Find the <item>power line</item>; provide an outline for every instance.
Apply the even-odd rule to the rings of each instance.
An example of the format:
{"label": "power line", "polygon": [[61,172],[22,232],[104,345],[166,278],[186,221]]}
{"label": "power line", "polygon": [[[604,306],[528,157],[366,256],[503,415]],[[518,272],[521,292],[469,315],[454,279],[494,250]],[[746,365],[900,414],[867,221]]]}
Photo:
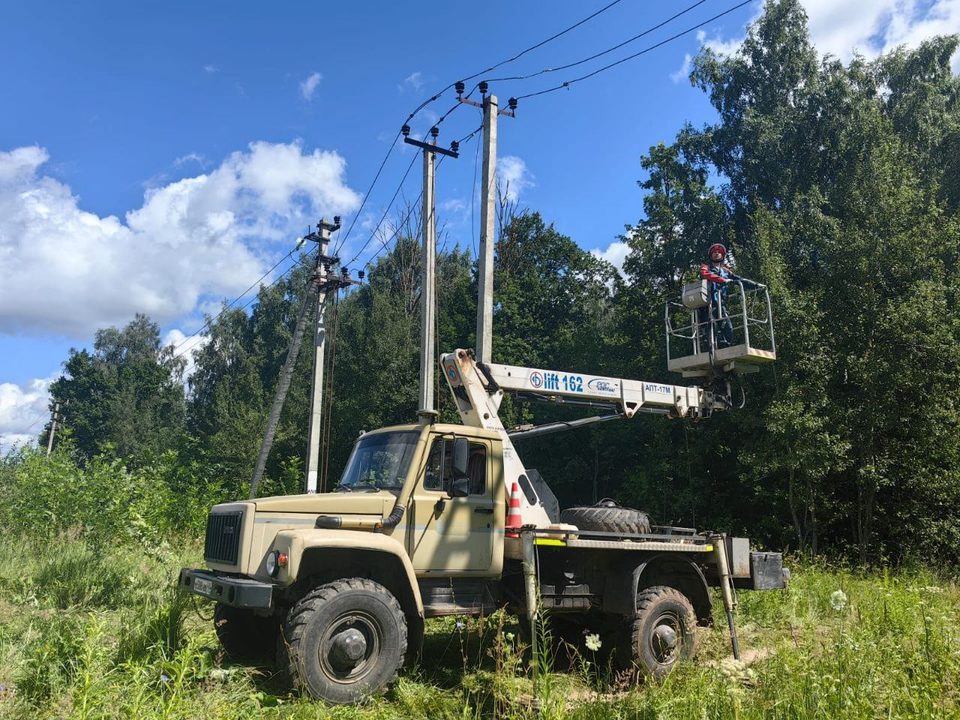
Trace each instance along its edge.
{"label": "power line", "polygon": [[392,206],[400,192],[414,164],[417,159],[418,155],[414,154],[398,186],[379,221],[375,227],[371,235],[360,249],[350,261],[345,265],[350,266],[362,254],[372,240],[383,223]]}
{"label": "power line", "polygon": [[[381,247],[364,263],[364,267],[370,266],[379,254],[384,251],[387,247],[400,233],[406,224],[422,197],[422,191],[411,205],[405,217],[399,222],[391,235],[385,240],[381,241]],[[482,125],[473,131],[457,141],[461,146],[473,139],[482,129]],[[423,220],[421,216],[415,235],[419,235]],[[438,162],[438,168],[443,162],[445,157],[443,155]],[[370,239],[371,241],[376,234],[376,230],[379,230],[379,224],[373,235]],[[350,264],[361,254],[359,252],[356,257],[352,260]]]}
{"label": "power line", "polygon": [[476,240],[475,213],[475,206],[476,202],[479,159],[481,144],[477,143],[475,154],[475,158],[471,196],[471,212],[470,217],[471,235],[471,239],[474,255],[474,259],[479,259],[479,252]]}
{"label": "power line", "polygon": [[[545,45],[559,38],[605,12],[623,0],[614,0],[586,17],[549,37],[524,49],[510,58],[501,61],[462,79],[462,83],[468,81],[515,61],[528,53]],[[350,225],[335,248],[334,255],[338,253],[348,239],[367,201],[395,147],[402,133],[398,132],[382,160],[377,172],[366,193],[360,207],[351,221]],[[408,123],[423,109],[440,98],[446,91],[454,87],[455,83],[450,83],[418,105],[408,116],[404,124]],[[459,103],[448,110],[436,124],[440,123],[458,107]]]}
{"label": "power line", "polygon": [[580,77],[564,82],[559,85],[539,91],[518,96],[517,100],[526,99],[540,96],[560,90],[567,89],[574,84],[595,76],[603,72],[665,45],[747,5],[751,4],[754,0],[746,0],[702,22],[665,39],[638,52],[620,59]]}
{"label": "power line", "polygon": [[[173,347],[174,352],[180,348],[190,340],[203,332],[203,330],[210,328],[213,323],[220,319],[230,308],[264,280],[269,275],[299,249],[299,244],[298,244],[262,275],[242,293],[232,300],[215,316],[207,320],[199,329],[189,336],[186,337]],[[180,357],[183,353],[174,354],[174,359]],[[248,303],[243,307],[247,307]]]}
{"label": "power line", "polygon": [[[549,37],[524,49],[510,57],[464,78],[463,81],[468,81],[508,64],[574,30],[618,4],[622,0],[614,0],[595,12]],[[381,161],[380,165],[346,231],[338,235],[338,241],[335,247],[334,255],[338,254],[350,236],[400,137],[402,133],[398,132]],[[197,331],[186,337],[173,347],[174,353],[207,329],[261,282],[295,252],[295,248],[255,281],[249,288],[232,300],[215,316],[207,320]],[[408,116],[406,122],[410,121],[425,107],[438,99],[445,92],[456,85],[451,82],[441,90],[419,104]],[[441,117],[437,124],[443,122],[461,103],[457,103]],[[402,180],[388,207],[392,205],[403,182]],[[175,353],[174,358],[180,357],[194,347],[192,346],[181,353]],[[360,251],[364,249],[376,234],[376,229]],[[271,284],[275,284],[291,270],[289,269]],[[252,303],[252,299],[240,308],[244,309]]]}
{"label": "power line", "polygon": [[[524,49],[510,58],[501,61],[460,80],[462,82],[467,82],[507,64],[515,61],[530,52],[541,47],[566,34],[596,17],[618,4],[622,0],[614,0],[605,6],[570,26],[555,34],[535,44]],[[455,83],[450,83],[418,106],[407,118],[407,123],[425,107],[438,99],[445,92],[454,87]]]}
{"label": "power line", "polygon": [[23,434],[25,434],[42,421],[48,418],[49,414],[45,412],[45,413],[41,415],[23,430]]}
{"label": "power line", "polygon": [[531,73],[523,75],[509,76],[488,79],[487,83],[522,80],[526,80],[541,75],[568,69],[581,65],[613,52],[661,28],[708,1],[706,0],[699,0],[669,18],[618,44],[583,59],[560,66],[547,68]]}
{"label": "power line", "polygon": [[347,240],[375,186],[401,135],[399,131],[392,142],[364,196],[360,206],[354,215],[346,232],[340,237],[333,254],[337,255],[339,251]]}
{"label": "power line", "polygon": [[503,65],[513,62],[528,53],[543,46],[556,39],[566,34],[608,10],[619,3],[622,0],[615,0],[590,15],[561,31],[527,48],[510,58],[502,61],[468,77],[462,79],[463,82],[470,81],[495,69]]}

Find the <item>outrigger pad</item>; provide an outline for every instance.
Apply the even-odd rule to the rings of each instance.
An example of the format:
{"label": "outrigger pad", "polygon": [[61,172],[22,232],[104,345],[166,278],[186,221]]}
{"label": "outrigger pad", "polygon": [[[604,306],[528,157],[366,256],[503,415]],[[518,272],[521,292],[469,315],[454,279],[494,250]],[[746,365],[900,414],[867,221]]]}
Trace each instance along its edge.
{"label": "outrigger pad", "polygon": [[781,589],[785,587],[782,557],[782,553],[774,552],[751,552],[751,561],[752,589],[759,590]]}

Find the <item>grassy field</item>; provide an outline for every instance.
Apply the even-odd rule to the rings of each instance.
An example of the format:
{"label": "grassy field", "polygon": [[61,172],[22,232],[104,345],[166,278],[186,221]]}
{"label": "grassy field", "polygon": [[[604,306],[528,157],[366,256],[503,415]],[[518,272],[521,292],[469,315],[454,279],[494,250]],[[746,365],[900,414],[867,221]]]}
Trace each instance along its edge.
{"label": "grassy field", "polygon": [[[0,534],[0,719],[11,718],[423,718],[538,717],[531,703],[533,687],[515,625],[509,617],[430,621],[422,664],[407,670],[389,694],[358,708],[331,708],[298,696],[272,669],[235,666],[224,661],[209,620],[211,606],[178,596],[170,590],[179,566],[198,562],[199,546],[180,553],[167,544],[142,544],[135,549],[99,548],[71,536],[47,542]],[[699,661],[676,670],[665,682],[624,686],[587,657],[575,657],[572,671],[542,673],[538,678],[541,718],[792,718],[960,717],[960,589],[952,580],[925,572],[869,573],[810,565],[796,569],[788,591],[740,594],[739,622],[746,664],[732,662],[722,624],[703,632]]]}

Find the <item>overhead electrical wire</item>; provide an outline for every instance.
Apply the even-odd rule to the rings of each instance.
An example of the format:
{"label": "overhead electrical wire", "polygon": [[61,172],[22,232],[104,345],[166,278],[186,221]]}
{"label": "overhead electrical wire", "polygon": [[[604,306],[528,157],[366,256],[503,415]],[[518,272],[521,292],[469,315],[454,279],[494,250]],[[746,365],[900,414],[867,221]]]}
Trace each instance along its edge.
{"label": "overhead electrical wire", "polygon": [[568,88],[574,84],[595,76],[610,69],[665,45],[747,5],[752,4],[754,0],[743,0],[743,1],[712,17],[673,35],[640,51],[611,63],[582,76],[564,82],[556,86],[535,92],[517,96],[517,100],[527,99],[544,95]]}
{"label": "overhead electrical wire", "polygon": [[414,154],[406,170],[391,199],[370,236],[357,252],[351,260],[344,265],[348,267],[361,255],[375,237],[377,232],[382,225],[385,219],[402,188],[418,156]]}
{"label": "overhead electrical wire", "polygon": [[[596,17],[618,4],[622,0],[613,0],[613,1],[583,19],[559,32],[527,48],[510,58],[495,64],[470,76],[460,79],[463,83],[474,79],[504,65],[515,61],[526,54],[545,45],[566,34]],[[453,86],[449,85],[446,89]]]}
{"label": "overhead electrical wire", "polygon": [[471,241],[474,254],[474,258],[479,258],[479,252],[476,239],[475,212],[475,208],[477,192],[478,177],[479,159],[481,143],[477,143],[475,153],[473,173],[473,180],[471,194],[471,212],[470,216],[471,236]]}
{"label": "overhead electrical wire", "polygon": [[46,420],[50,417],[48,413],[44,413],[26,427],[22,432],[25,434],[29,431],[35,426],[42,421]]}
{"label": "overhead electrical wire", "polygon": [[402,134],[398,131],[392,142],[364,196],[360,206],[354,214],[349,227],[345,233],[339,237],[339,243],[335,246],[334,255],[337,254],[349,237],[369,198],[376,184],[382,173],[384,168],[399,140]]}
{"label": "overhead electrical wire", "polygon": [[[539,48],[568,33],[610,9],[623,0],[614,0],[581,20],[553,35],[533,45],[528,47],[511,57],[494,64],[469,76],[461,78],[459,82],[466,82],[492,71],[497,68],[515,61],[530,52]],[[422,102],[407,118],[407,122],[428,105],[438,99],[445,92],[455,86],[455,82],[447,85],[428,99]]]}
{"label": "overhead electrical wire", "polygon": [[[623,0],[614,0],[603,7],[572,25],[549,37],[524,49],[513,56],[462,79],[464,81],[471,80],[506,64],[510,63],[568,33],[610,9]],[[382,160],[374,177],[367,189],[360,206],[352,218],[346,232],[338,233],[338,240],[335,246],[334,255],[338,254],[349,238],[364,207],[379,179],[401,136],[401,132],[398,131]],[[293,253],[295,249],[283,258],[241,294],[232,300],[215,316],[207,321],[195,332],[174,346],[174,351],[178,350],[188,341],[198,336],[255,287]],[[441,90],[419,104],[408,116],[406,122],[410,121],[426,106],[440,98],[443,93],[453,87],[456,83],[450,83]],[[460,103],[448,110],[440,121],[450,115]],[[242,308],[247,308],[251,302],[247,302]],[[174,356],[178,357],[186,353],[181,353]],[[364,247],[370,243],[369,239]],[[283,277],[285,273],[276,280]]]}
{"label": "overhead electrical wire", "polygon": [[[691,32],[752,2],[745,0],[731,8],[669,38],[585,75],[541,91],[520,95],[517,99],[531,98],[568,88],[573,84],[582,81],[646,53]],[[470,81],[521,58],[525,55],[565,35],[619,4],[623,0],[614,0],[577,22],[501,61],[463,78],[460,82]],[[702,4],[707,0],[700,0],[657,25],[619,44],[581,60],[554,68],[548,68],[535,73],[494,79],[494,81],[520,80],[577,66],[612,52],[661,27]],[[195,344],[180,353],[175,352],[207,329],[299,249],[295,247],[262,275],[242,293],[231,301],[216,315],[209,319],[196,331],[174,346],[175,357],[180,357],[193,348]],[[349,238],[361,214],[402,134],[398,132],[391,143],[346,231],[338,233],[334,256],[343,247]],[[396,199],[412,167],[411,162],[376,228],[348,265],[356,261],[377,234],[383,221]],[[451,83],[419,104],[407,117],[407,123],[427,106],[457,83]],[[371,263],[399,233],[402,223],[387,240],[382,242],[381,247],[364,265]],[[436,125],[441,123],[460,106],[459,101],[439,118]],[[296,262],[268,286],[272,287],[284,277],[295,267]],[[481,130],[482,126],[460,140],[460,144],[467,142]],[[245,309],[255,300],[255,296],[238,309]],[[479,84],[478,82],[466,97],[471,95]],[[409,211],[404,221],[409,218]]]}
{"label": "overhead electrical wire", "polygon": [[[380,248],[369,258],[363,264],[364,267],[371,266],[372,263],[400,233],[416,208],[423,195],[421,191],[403,219],[399,222],[391,235],[386,240],[382,240]],[[482,129],[482,125],[456,142],[460,145],[464,145],[475,137]],[[415,235],[419,235],[423,219],[421,216]],[[378,225],[367,244],[375,237],[376,231],[380,229]],[[443,163],[445,156],[441,156],[438,162],[438,167]],[[352,264],[362,252],[362,250],[352,259],[350,264]],[[384,215],[381,219],[382,224],[386,211]]]}
{"label": "overhead electrical wire", "polygon": [[[528,53],[541,47],[559,38],[595,18],[621,2],[623,0],[614,0],[603,7],[584,18],[549,37],[524,49],[513,56],[459,80],[463,83],[490,72],[497,68],[515,61]],[[402,133],[398,132],[382,160],[377,172],[366,193],[360,207],[354,216],[348,229],[337,246],[334,254],[338,253],[348,239],[365,204],[367,199],[375,186]],[[405,124],[410,122],[420,111],[441,97],[443,93],[455,86],[455,82],[449,84],[419,104],[407,117]],[[443,115],[443,120],[458,107],[459,103]]]}
{"label": "overhead electrical wire", "polygon": [[706,0],[698,0],[665,20],[613,46],[580,60],[555,67],[551,67],[527,74],[486,79],[487,83],[525,80],[545,74],[564,70],[584,64],[615,51],[661,28],[708,1]]}
{"label": "overhead electrical wire", "polygon": [[[174,359],[181,357],[185,353],[176,353],[176,351],[193,338],[197,337],[206,329],[210,328],[212,324],[218,320],[233,306],[248,293],[255,288],[269,275],[299,249],[300,242],[295,247],[264,273],[252,284],[238,296],[232,300],[215,316],[209,319],[196,331],[173,346],[174,355]],[[283,273],[280,277],[284,276],[289,270]],[[249,302],[242,307],[248,307]]]}

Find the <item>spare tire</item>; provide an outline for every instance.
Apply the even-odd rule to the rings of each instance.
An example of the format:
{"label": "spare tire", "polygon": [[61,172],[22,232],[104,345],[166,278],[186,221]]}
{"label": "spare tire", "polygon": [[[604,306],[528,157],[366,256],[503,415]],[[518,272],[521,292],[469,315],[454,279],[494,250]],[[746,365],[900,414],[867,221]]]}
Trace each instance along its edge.
{"label": "spare tire", "polygon": [[649,516],[645,512],[634,509],[618,506],[613,500],[603,500],[595,505],[574,507],[563,510],[560,517],[562,523],[574,525],[580,530],[629,534],[634,533],[651,533],[651,526]]}

